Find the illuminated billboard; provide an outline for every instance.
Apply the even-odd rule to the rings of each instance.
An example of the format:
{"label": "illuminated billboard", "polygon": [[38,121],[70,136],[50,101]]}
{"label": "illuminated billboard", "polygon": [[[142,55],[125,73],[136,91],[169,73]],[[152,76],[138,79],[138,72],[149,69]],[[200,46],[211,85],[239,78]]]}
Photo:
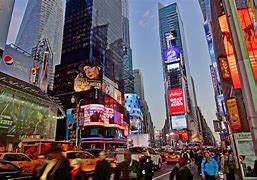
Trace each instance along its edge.
{"label": "illuminated billboard", "polygon": [[75,118],[76,110],[74,109],[67,109],[66,112],[66,123],[67,127],[66,132],[66,140],[74,140],[75,142],[76,136],[76,116]]}
{"label": "illuminated billboard", "polygon": [[242,128],[241,122],[238,109],[237,104],[237,102],[235,98],[233,98],[228,100],[227,101],[227,105],[229,117],[231,128],[237,130],[241,130]]}
{"label": "illuminated billboard", "polygon": [[34,60],[31,56],[27,55],[10,45],[7,45],[4,52],[2,60],[0,60],[0,71],[6,74],[16,78],[20,80],[34,85],[39,86],[41,79],[40,73],[44,72],[40,71],[42,64],[41,64]]}
{"label": "illuminated billboard", "polygon": [[102,71],[100,67],[98,66],[90,66],[81,64],[78,69],[78,73],[75,79],[74,80],[74,90],[77,92],[86,91],[92,89],[101,89],[102,85]]}
{"label": "illuminated billboard", "polygon": [[187,122],[186,115],[178,115],[176,116],[172,116],[172,128],[173,130],[177,130],[186,129],[187,127]]}
{"label": "illuminated billboard", "polygon": [[140,97],[136,94],[129,93],[124,95],[125,99],[125,107],[130,111],[131,108],[140,108],[141,104],[140,106]]}
{"label": "illuminated billboard", "polygon": [[184,114],[186,113],[185,102],[184,94],[183,89],[179,88],[175,89],[169,89],[168,92],[168,99],[170,110],[170,115],[179,115]]}
{"label": "illuminated billboard", "polygon": [[[255,81],[257,81],[257,56],[256,58],[257,50],[257,35],[255,34],[254,27],[252,22],[252,18],[248,9],[240,9],[238,10],[239,22],[240,22],[248,51],[249,56]],[[234,88],[237,89],[241,88],[240,80],[239,76],[236,62],[232,45],[231,34],[230,34],[226,15],[223,15],[219,17],[219,21],[222,33],[223,39],[224,44],[227,56],[229,66],[233,83]]]}
{"label": "illuminated billboard", "polygon": [[98,104],[91,104],[87,105],[81,106],[82,111],[83,109],[84,115],[84,124],[85,126],[91,123],[97,123],[110,124],[114,124],[123,125],[123,114],[120,113],[111,108],[104,107],[104,105]]}
{"label": "illuminated billboard", "polygon": [[118,84],[117,84],[105,76],[103,76],[103,83],[102,88],[103,92],[110,96],[114,99],[120,104],[122,104],[122,98],[121,93],[118,89]]}
{"label": "illuminated billboard", "polygon": [[28,99],[20,96],[1,89],[0,92],[0,113],[1,111],[0,118],[0,144],[5,144],[6,139],[7,135],[12,136],[16,139],[19,140],[26,138],[32,135],[36,135],[44,137],[50,139],[55,139],[56,121],[57,108],[52,108],[44,104],[35,103],[32,99]]}
{"label": "illuminated billboard", "polygon": [[174,63],[172,64],[168,64],[167,66],[167,70],[170,71],[179,71],[180,70],[180,66],[179,63]]}
{"label": "illuminated billboard", "polygon": [[180,61],[180,52],[179,48],[173,47],[174,48],[170,48],[163,51],[163,55],[165,63],[170,63]]}
{"label": "illuminated billboard", "polygon": [[173,31],[168,32],[167,31],[164,35],[166,42],[167,47],[168,49],[174,47],[176,44],[176,39],[177,33],[176,35],[176,30],[171,30]]}

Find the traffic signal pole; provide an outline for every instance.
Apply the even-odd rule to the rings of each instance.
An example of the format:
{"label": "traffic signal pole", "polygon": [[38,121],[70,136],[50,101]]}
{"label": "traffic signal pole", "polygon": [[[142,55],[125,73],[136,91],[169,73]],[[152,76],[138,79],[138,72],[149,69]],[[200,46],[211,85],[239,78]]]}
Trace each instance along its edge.
{"label": "traffic signal pole", "polygon": [[232,38],[233,45],[237,67],[240,79],[241,87],[242,92],[245,104],[246,111],[247,113],[247,117],[253,140],[253,144],[256,157],[257,157],[257,88],[253,73],[251,64],[247,48],[240,23],[239,24],[239,19],[236,5],[234,0],[223,0],[225,9]]}

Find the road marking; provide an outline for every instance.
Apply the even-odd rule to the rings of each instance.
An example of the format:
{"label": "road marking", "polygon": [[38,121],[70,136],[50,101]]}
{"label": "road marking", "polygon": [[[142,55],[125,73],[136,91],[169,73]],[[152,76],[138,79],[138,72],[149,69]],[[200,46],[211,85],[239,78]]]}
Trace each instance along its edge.
{"label": "road marking", "polygon": [[160,178],[169,174],[170,174],[170,172],[166,172],[168,173],[163,174],[152,179],[152,180],[156,180]]}

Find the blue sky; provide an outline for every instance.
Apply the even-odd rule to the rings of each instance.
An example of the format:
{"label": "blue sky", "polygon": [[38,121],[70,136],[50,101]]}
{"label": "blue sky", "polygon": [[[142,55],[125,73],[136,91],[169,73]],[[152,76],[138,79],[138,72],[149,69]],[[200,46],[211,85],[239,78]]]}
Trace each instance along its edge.
{"label": "blue sky", "polygon": [[[158,22],[158,2],[167,5],[176,1],[174,0],[129,0],[130,30],[131,47],[133,50],[133,67],[141,69],[144,77],[145,95],[152,117],[156,129],[160,129],[164,126],[165,115],[164,92],[162,67],[159,37]],[[212,120],[215,119],[215,108],[214,97],[209,70],[210,61],[203,26],[203,20],[198,2],[198,0],[177,0],[177,1],[184,25],[185,33],[187,44],[187,48],[190,64],[190,70],[195,82],[198,103],[201,108],[203,113],[207,120],[209,125],[212,127]],[[20,22],[26,7],[27,0],[16,0],[14,12],[8,37],[8,43],[13,43],[15,40]]]}

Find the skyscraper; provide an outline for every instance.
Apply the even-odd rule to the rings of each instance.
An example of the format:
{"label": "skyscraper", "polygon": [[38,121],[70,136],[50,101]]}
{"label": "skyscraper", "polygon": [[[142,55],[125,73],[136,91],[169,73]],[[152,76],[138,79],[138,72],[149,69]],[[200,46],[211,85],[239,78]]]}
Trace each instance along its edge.
{"label": "skyscraper", "polygon": [[[71,98],[78,100],[74,102],[81,102],[77,105],[82,113],[82,122],[83,129],[81,133],[81,139],[85,148],[105,148],[107,144],[113,146],[118,143],[126,143],[124,139],[128,132],[129,119],[124,105],[123,62],[123,48],[124,44],[122,6],[122,0],[66,0],[65,20],[63,42],[62,51],[61,64],[56,66],[55,76],[54,91],[61,101],[68,114],[67,122],[74,125],[75,120],[73,120],[72,112],[75,105],[71,103]],[[68,130],[67,138],[72,138],[72,130]],[[113,141],[109,142],[112,137]]]}
{"label": "skyscraper", "polygon": [[135,69],[133,70],[134,82],[134,92],[139,95],[142,100],[145,100],[144,92],[144,88],[143,77],[140,69]]}
{"label": "skyscraper", "polygon": [[133,71],[132,54],[132,50],[130,46],[130,42],[129,23],[129,19],[128,4],[128,0],[122,0],[122,9],[123,27],[123,62],[124,70],[123,74],[124,84],[124,92],[127,93],[133,93],[134,91],[134,84],[133,79],[134,81],[133,75]]}
{"label": "skyscraper", "polygon": [[63,30],[63,17],[62,0],[54,0],[50,1],[46,0],[29,0],[26,9],[19,31],[16,40],[15,44],[19,47],[30,53],[32,52],[32,49],[36,47],[41,40],[46,39],[49,43],[51,50],[53,53],[53,62],[49,62],[50,67],[49,68],[49,88],[52,89],[54,80],[54,69],[56,65],[60,63],[61,57],[62,42]]}
{"label": "skyscraper", "polygon": [[164,129],[174,130],[181,137],[180,140],[187,141],[189,140],[189,132],[197,134],[198,127],[193,124],[197,123],[196,109],[195,105],[189,65],[189,61],[187,53],[187,50],[182,20],[176,3],[165,6],[159,3],[159,23],[160,37],[162,60],[163,69],[164,77],[165,97],[166,107],[166,117],[169,121],[169,128]]}

